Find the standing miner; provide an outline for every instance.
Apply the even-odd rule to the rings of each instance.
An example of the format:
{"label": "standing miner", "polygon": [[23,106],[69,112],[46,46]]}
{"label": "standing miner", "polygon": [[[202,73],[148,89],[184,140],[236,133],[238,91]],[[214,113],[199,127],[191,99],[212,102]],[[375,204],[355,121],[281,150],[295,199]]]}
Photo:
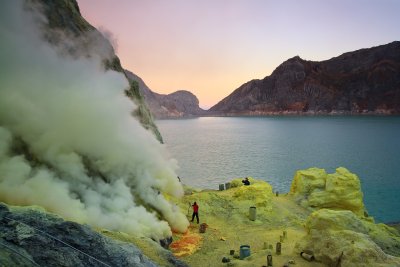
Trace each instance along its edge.
{"label": "standing miner", "polygon": [[195,201],[193,205],[192,204],[193,211],[191,223],[192,222],[194,221],[194,217],[196,217],[197,221],[197,224],[199,224],[199,220],[198,211],[199,207]]}

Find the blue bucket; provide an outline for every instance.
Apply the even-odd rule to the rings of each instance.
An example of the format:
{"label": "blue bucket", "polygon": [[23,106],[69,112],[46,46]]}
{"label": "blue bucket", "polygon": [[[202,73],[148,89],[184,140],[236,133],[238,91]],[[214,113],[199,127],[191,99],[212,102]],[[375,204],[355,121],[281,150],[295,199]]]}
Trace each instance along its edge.
{"label": "blue bucket", "polygon": [[250,246],[248,245],[241,245],[240,248],[240,259],[243,259],[250,256]]}

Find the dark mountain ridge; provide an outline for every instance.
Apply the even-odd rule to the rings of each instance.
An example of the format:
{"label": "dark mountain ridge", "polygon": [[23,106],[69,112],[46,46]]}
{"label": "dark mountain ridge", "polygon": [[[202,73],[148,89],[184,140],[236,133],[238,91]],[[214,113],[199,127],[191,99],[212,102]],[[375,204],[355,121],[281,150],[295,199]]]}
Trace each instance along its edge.
{"label": "dark mountain ridge", "polygon": [[154,117],[158,119],[173,118],[194,117],[203,115],[207,112],[199,107],[199,101],[197,97],[189,91],[183,90],[179,90],[173,93],[169,94],[159,94],[152,91],[144,82],[140,77],[133,73],[127,70],[125,70],[126,75],[130,81],[136,81],[140,92],[143,96],[145,101],[151,112]]}
{"label": "dark mountain ridge", "polygon": [[210,115],[263,115],[286,114],[400,114],[400,42],[396,41],[385,45],[345,53],[339,56],[320,62],[303,60],[298,56],[289,59],[276,68],[271,75],[261,80],[255,79],[244,84],[209,110]]}

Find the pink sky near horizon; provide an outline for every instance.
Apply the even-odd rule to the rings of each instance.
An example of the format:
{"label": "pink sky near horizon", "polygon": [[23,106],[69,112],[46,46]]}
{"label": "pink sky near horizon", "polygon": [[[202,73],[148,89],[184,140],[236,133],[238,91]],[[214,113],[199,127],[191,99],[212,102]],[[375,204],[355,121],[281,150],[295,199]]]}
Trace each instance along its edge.
{"label": "pink sky near horizon", "polygon": [[326,60],[346,52],[384,44],[400,39],[400,1],[394,0],[305,0],[301,1],[291,0],[271,1],[265,0],[155,0],[77,0],[82,14],[93,26],[103,31],[110,32],[123,67],[140,76],[153,92],[167,94],[179,90],[189,90],[199,98],[200,106],[207,109],[221,100],[247,81],[266,77],[280,64],[287,59],[297,55],[306,60]]}

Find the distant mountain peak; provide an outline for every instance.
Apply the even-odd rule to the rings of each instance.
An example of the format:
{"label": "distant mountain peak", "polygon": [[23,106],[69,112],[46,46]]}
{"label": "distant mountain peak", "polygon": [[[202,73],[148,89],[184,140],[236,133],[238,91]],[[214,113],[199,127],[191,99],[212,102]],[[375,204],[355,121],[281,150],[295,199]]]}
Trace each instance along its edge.
{"label": "distant mountain peak", "polygon": [[303,59],[299,56],[297,55],[293,57],[288,59],[287,61],[303,61]]}
{"label": "distant mountain peak", "polygon": [[133,73],[125,69],[125,73],[127,74],[128,78],[138,83],[140,92],[144,97],[145,101],[154,117],[160,119],[169,118],[173,118],[194,117],[203,115],[207,112],[199,107],[199,100],[194,94],[189,91],[185,90],[179,90],[170,94],[161,94],[153,92],[144,82],[140,77]]}
{"label": "distant mountain peak", "polygon": [[261,80],[253,80],[244,84],[209,110],[214,115],[262,115],[285,114],[400,114],[400,41],[395,41],[388,44],[349,52],[327,60],[318,62],[304,60],[298,56],[290,58],[281,64],[268,76]]}

